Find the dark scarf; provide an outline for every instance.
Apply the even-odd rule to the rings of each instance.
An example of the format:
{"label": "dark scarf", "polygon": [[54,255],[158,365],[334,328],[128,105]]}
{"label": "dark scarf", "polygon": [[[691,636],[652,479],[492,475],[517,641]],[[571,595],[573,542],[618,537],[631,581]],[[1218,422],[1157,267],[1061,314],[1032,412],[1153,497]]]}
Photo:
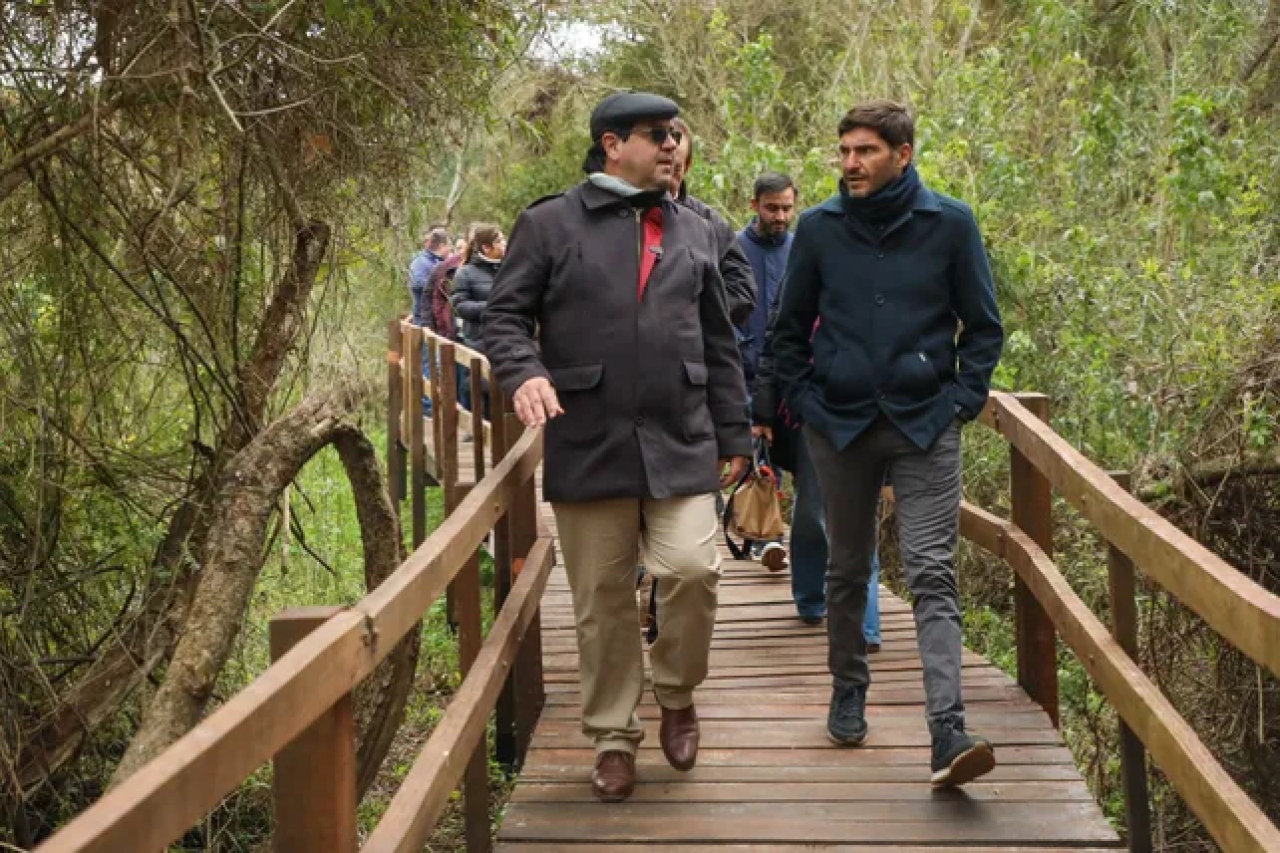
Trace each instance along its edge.
{"label": "dark scarf", "polygon": [[914,164],[909,164],[903,174],[867,197],[859,198],[851,196],[844,181],[840,181],[839,188],[845,210],[864,224],[881,228],[895,221],[911,209],[922,183]]}

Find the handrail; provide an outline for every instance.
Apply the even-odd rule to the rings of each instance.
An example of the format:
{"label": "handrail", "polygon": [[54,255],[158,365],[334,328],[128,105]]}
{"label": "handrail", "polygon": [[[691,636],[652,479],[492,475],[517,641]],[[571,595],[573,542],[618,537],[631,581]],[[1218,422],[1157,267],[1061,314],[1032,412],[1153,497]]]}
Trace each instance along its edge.
{"label": "handrail", "polygon": [[1096,525],[1103,537],[1129,556],[1140,569],[1200,616],[1235,647],[1280,677],[1280,596],[1271,593],[1123,490],[1103,471],[1007,393],[994,392],[981,420],[993,428],[1030,461],[1071,504]]}
{"label": "handrail", "polygon": [[487,379],[492,378],[490,363],[486,355],[479,351],[439,334],[428,327],[414,323],[411,317],[400,320],[403,329],[414,328],[421,330],[424,337],[434,338],[442,342],[447,342],[453,347],[460,362],[464,360],[469,364],[479,359],[483,376]]}
{"label": "handrail", "polygon": [[[1014,570],[1019,683],[1057,720],[1055,631],[1061,634],[1098,687],[1217,842],[1226,850],[1280,851],[1280,831],[1229,775],[1182,716],[1124,649],[1133,640],[1133,624],[1112,627],[1128,637],[1113,636],[1070,587],[1048,554],[1052,547],[1051,492],[1054,488],[1094,524],[1112,548],[1112,595],[1125,588],[1132,595],[1130,560],[1243,652],[1280,675],[1280,600],[1127,493],[1112,478],[1058,435],[1047,423],[1047,397],[993,392],[979,419],[1010,442],[1013,521],[1004,520],[966,503],[962,505],[962,536],[1007,562]],[[1145,826],[1145,771],[1140,747],[1134,743],[1135,754],[1125,753],[1126,799],[1139,798],[1141,803],[1126,802],[1131,819]],[[1132,611],[1132,602],[1113,602],[1113,614]],[[1130,838],[1135,849],[1149,849],[1149,839]],[[1127,782],[1131,775],[1139,781],[1131,790]],[[1119,584],[1120,572],[1131,581]]]}
{"label": "handrail", "polygon": [[969,540],[1008,563],[1029,586],[1084,667],[1119,714],[1145,744],[1158,765],[1223,848],[1229,850],[1280,851],[1280,832],[1223,768],[1181,715],[1131,658],[1072,589],[1055,564],[1029,536],[1005,520],[965,503],[962,507],[962,534]]}
{"label": "handrail", "polygon": [[178,838],[260,765],[268,760],[368,675],[422,617],[517,498],[517,491],[532,479],[542,457],[541,432],[527,431],[491,473],[474,486],[444,523],[378,588],[310,634],[254,681],[150,763],[99,800],[41,847],[44,853],[159,849]]}
{"label": "handrail", "polygon": [[511,670],[515,649],[533,619],[555,558],[551,539],[542,537],[530,552],[506,605],[493,626],[481,654],[456,694],[362,850],[367,853],[422,851],[452,791],[462,777],[468,757],[484,737],[488,713],[493,708],[507,673]]}

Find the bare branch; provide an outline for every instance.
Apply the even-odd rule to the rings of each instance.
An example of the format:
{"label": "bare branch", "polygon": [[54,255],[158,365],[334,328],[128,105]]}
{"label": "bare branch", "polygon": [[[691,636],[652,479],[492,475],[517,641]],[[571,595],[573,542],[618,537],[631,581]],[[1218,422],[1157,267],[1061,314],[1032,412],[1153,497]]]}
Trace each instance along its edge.
{"label": "bare branch", "polygon": [[121,92],[100,105],[93,104],[79,118],[51,133],[0,164],[0,202],[28,179],[28,166],[52,154],[68,142],[92,128],[97,122],[110,116],[125,103],[125,95]]}

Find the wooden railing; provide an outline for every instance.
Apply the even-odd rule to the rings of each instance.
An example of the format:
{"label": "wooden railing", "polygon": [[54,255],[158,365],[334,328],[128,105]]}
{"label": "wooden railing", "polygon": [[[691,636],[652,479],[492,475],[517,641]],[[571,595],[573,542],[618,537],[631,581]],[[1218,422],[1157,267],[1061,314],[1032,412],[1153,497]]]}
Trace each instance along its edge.
{"label": "wooden railing", "polygon": [[[343,608],[299,608],[276,616],[270,627],[272,666],[180,740],[101,799],[43,845],[40,851],[158,851],[179,838],[261,765],[273,759],[274,849],[283,853],[346,853],[357,849],[354,690],[446,593],[457,632],[463,681],[364,847],[363,851],[420,851],[453,792],[462,780],[468,850],[487,850],[492,842],[488,810],[487,724],[496,711],[497,758],[515,765],[524,754],[544,700],[538,606],[554,560],[553,539],[539,535],[535,473],[542,459],[541,433],[523,430],[489,376],[484,357],[435,337],[421,328],[395,321],[391,324],[388,369],[388,471],[393,494],[411,499],[413,552],[391,577],[356,604]],[[462,480],[458,455],[458,411],[454,365],[462,352],[471,368],[474,479]],[[493,531],[495,618],[487,637],[483,635],[479,548]],[[427,480],[442,486],[447,518],[427,536]],[[422,417],[424,347],[432,370],[431,453],[425,442],[428,421]],[[488,384],[490,422],[483,421],[482,390]]]}
{"label": "wooden railing", "polygon": [[[1048,400],[1043,396],[994,393],[981,419],[1009,442],[1011,453],[1011,519],[1007,521],[966,503],[962,509],[962,535],[1014,568],[1017,675],[1019,684],[1058,722],[1056,639],[1059,634],[1122,719],[1122,769],[1132,850],[1151,849],[1144,755],[1145,750],[1222,848],[1228,851],[1280,851],[1280,831],[1232,779],[1184,719],[1135,662],[1137,630],[1134,573],[1135,566],[1255,662],[1280,676],[1280,600],[1127,493],[1126,489],[1071,446],[1048,425]],[[1109,631],[1074,592],[1052,560],[1052,495],[1055,490],[1090,521],[1108,543],[1112,624]]]}
{"label": "wooden railing", "polygon": [[[155,851],[181,836],[256,768],[274,758],[275,850],[345,853],[357,849],[352,691],[420,620],[440,595],[448,595],[450,621],[457,625],[463,682],[363,850],[416,852],[426,842],[453,789],[462,781],[469,851],[490,847],[485,736],[489,715],[495,715],[497,758],[516,765],[526,749],[544,699],[537,608],[554,559],[552,540],[539,533],[535,473],[543,455],[540,434],[524,431],[491,378],[483,356],[397,320],[389,327],[387,446],[389,481],[394,495],[411,500],[413,554],[380,587],[349,608],[303,608],[283,613],[271,622],[272,667],[173,746],[108,794],[44,845],[42,851]],[[1047,397],[994,393],[980,420],[1010,442],[1012,515],[1008,521],[965,503],[961,533],[1014,568],[1018,683],[1058,722],[1057,637],[1061,636],[1123,720],[1122,757],[1131,848],[1150,849],[1144,752],[1152,758],[1220,845],[1228,851],[1280,851],[1280,832],[1237,785],[1136,662],[1135,566],[1261,666],[1280,675],[1280,600],[1146,507],[1048,427]],[[1094,524],[1110,545],[1111,630],[1087,608],[1052,562],[1052,497],[1055,490]],[[461,357],[470,370],[473,479],[461,478],[455,367]],[[493,531],[495,621],[483,637],[478,548]],[[427,483],[442,487],[447,519],[428,537]],[[433,418],[422,417],[422,399],[430,398]]]}

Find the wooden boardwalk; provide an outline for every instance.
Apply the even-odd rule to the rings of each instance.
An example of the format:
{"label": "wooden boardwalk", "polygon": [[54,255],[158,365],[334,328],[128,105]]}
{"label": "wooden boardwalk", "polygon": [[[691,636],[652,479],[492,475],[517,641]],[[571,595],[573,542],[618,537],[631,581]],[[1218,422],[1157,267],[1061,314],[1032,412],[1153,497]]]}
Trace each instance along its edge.
{"label": "wooden boardwalk", "polygon": [[[641,710],[647,733],[639,754],[637,791],[627,803],[606,805],[593,800],[588,782],[594,753],[579,728],[579,691],[571,599],[563,567],[556,566],[543,599],[542,624],[547,701],[524,767],[501,824],[498,850],[513,853],[624,850],[643,845],[664,851],[764,851],[880,849],[897,853],[919,850],[1099,850],[1118,846],[1118,839],[1091,796],[1058,732],[1013,680],[976,654],[965,651],[963,678],[970,727],[993,740],[1000,764],[989,776],[958,791],[934,791],[929,784],[929,743],[923,716],[922,678],[909,606],[886,590],[880,590],[884,649],[872,658],[873,686],[869,695],[870,738],[862,749],[835,748],[825,738],[825,721],[829,696],[825,626],[807,627],[795,619],[787,573],[771,574],[757,564],[731,561],[726,555],[709,678],[695,696],[703,730],[697,768],[685,774],[668,767],[658,743],[658,710],[648,690]],[[554,531],[554,516],[543,506],[543,523]]]}

